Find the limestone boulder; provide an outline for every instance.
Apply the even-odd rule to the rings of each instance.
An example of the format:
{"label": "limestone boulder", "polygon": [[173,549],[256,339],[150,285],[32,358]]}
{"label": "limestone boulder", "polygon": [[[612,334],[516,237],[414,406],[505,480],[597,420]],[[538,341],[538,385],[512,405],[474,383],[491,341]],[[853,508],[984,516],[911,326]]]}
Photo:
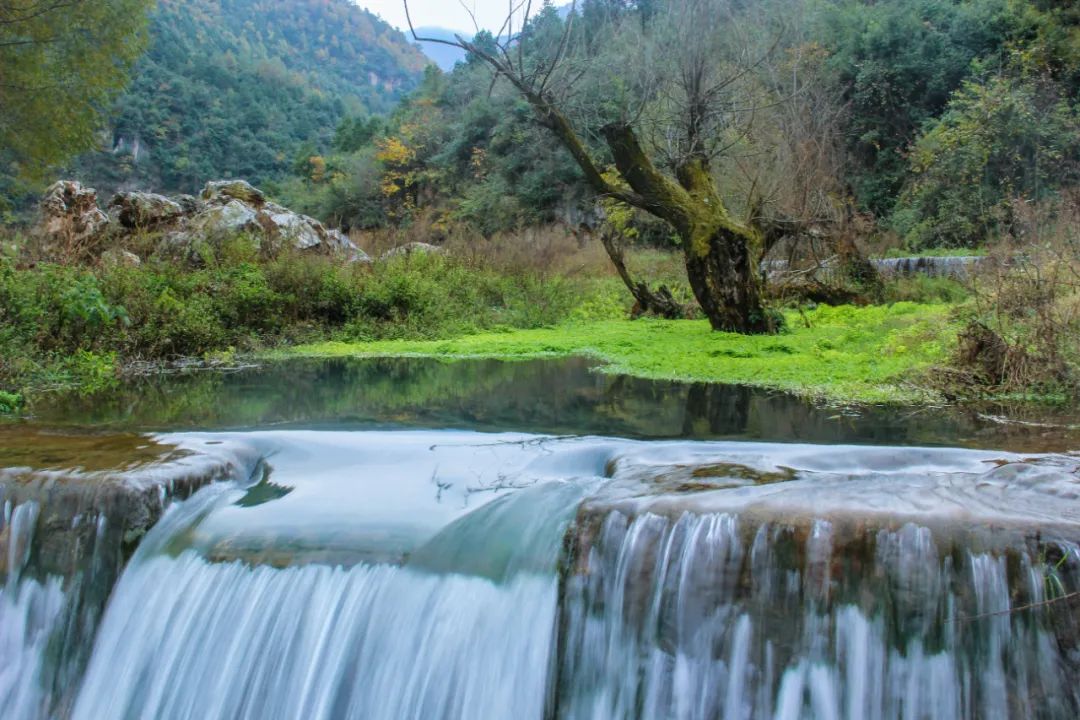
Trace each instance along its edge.
{"label": "limestone boulder", "polygon": [[86,187],[75,181],[58,181],[47,189],[40,204],[39,222],[34,232],[48,242],[81,243],[94,238],[107,229],[110,223],[109,217],[98,207],[96,190]]}
{"label": "limestone boulder", "polygon": [[142,192],[122,192],[115,195],[110,202],[109,209],[110,218],[124,228],[136,230],[150,230],[160,228],[174,223],[184,216],[185,210],[182,205],[162,195]]}
{"label": "limestone boulder", "polygon": [[420,242],[410,242],[398,247],[393,248],[383,253],[379,258],[385,260],[403,256],[407,257],[416,254],[442,254],[445,252],[442,248],[428,243]]}
{"label": "limestone boulder", "polygon": [[232,237],[247,234],[261,252],[272,254],[286,248],[331,254],[348,262],[370,262],[370,258],[340,231],[328,228],[318,220],[269,201],[262,191],[243,180],[221,180],[207,182],[199,198],[184,194],[173,198],[146,192],[121,192],[112,197],[108,216],[98,208],[95,191],[70,181],[57,182],[43,199],[39,234],[65,252],[65,248],[84,248],[80,253],[87,259],[130,266],[136,258],[117,252],[107,257],[96,255],[104,245],[106,229],[122,242],[125,236],[137,231],[160,231],[162,239],[160,249],[179,258],[197,258],[205,244],[212,246]]}
{"label": "limestone boulder", "polygon": [[116,248],[112,248],[102,253],[100,260],[102,264],[107,267],[139,267],[142,263],[139,257],[131,252]]}
{"label": "limestone boulder", "polygon": [[183,194],[173,197],[173,199],[182,209],[185,215],[194,215],[203,211],[206,207],[206,203],[199,198],[191,195]]}
{"label": "limestone boulder", "polygon": [[310,250],[325,245],[329,239],[329,232],[320,222],[308,216],[296,213],[279,205],[268,203],[259,213],[260,223],[271,239],[280,245],[288,244],[299,250]]}
{"label": "limestone boulder", "polygon": [[354,263],[358,262],[367,264],[372,262],[370,256],[360,248],[342,232],[338,230],[332,229],[328,231],[328,244],[331,251],[344,255],[348,263]]}
{"label": "limestone boulder", "polygon": [[263,229],[258,212],[242,201],[234,199],[222,204],[210,205],[201,212],[186,220],[181,236],[191,240],[202,239],[213,241],[247,232],[256,237],[260,235]]}
{"label": "limestone boulder", "polygon": [[201,193],[201,199],[209,203],[227,204],[235,199],[255,209],[261,209],[267,201],[264,193],[244,180],[221,180],[208,182]]}

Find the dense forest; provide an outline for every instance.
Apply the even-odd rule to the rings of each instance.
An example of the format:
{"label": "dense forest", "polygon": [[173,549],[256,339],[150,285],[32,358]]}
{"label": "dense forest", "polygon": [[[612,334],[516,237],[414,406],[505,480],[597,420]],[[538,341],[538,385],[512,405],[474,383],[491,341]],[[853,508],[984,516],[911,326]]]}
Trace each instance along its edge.
{"label": "dense forest", "polygon": [[289,174],[298,156],[314,154],[306,150],[327,143],[342,117],[386,113],[416,85],[427,59],[400,32],[346,0],[160,0],[150,19],[148,50],[133,69],[131,85],[107,114],[107,126],[99,139],[100,150],[82,156],[69,166],[68,173],[106,192],[122,188],[191,193],[211,178],[242,177],[260,184]]}
{"label": "dense forest", "polygon": [[[1080,7],[1064,0],[909,0],[871,3],[858,0],[773,0],[733,4],[723,26],[736,29],[711,47],[712,63],[733,68],[718,132],[725,146],[710,165],[732,207],[745,208],[749,196],[798,216],[860,216],[901,237],[913,248],[975,246],[1012,227],[1019,203],[1051,199],[1076,184],[1080,145]],[[593,203],[577,166],[534,117],[523,97],[506,81],[492,82],[492,70],[474,57],[447,74],[428,72],[421,86],[399,106],[385,126],[349,120],[284,192],[290,200],[329,220],[361,228],[427,221],[437,233],[458,222],[486,234],[578,215]],[[644,80],[662,58],[641,59],[634,38],[671,32],[657,2],[618,0],[584,0],[570,19],[548,2],[521,35],[537,67],[549,60],[568,21],[573,23],[565,65],[574,67],[575,83],[561,99],[576,126],[603,158],[600,127],[631,105],[659,117],[667,99]],[[657,148],[666,142],[659,127],[648,140]]]}

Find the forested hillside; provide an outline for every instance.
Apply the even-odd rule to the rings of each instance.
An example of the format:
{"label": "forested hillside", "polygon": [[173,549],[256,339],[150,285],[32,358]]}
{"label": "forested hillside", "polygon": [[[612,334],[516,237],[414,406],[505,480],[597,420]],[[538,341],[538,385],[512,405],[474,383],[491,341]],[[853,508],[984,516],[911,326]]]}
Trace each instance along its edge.
{"label": "forested hillside", "polygon": [[191,192],[210,178],[237,176],[261,183],[287,174],[298,157],[313,154],[315,148],[328,142],[342,117],[386,112],[416,85],[426,60],[398,31],[346,0],[161,0],[151,22],[151,46],[134,71],[132,84],[116,105],[100,150],[75,162],[75,175],[105,190],[121,187]]}

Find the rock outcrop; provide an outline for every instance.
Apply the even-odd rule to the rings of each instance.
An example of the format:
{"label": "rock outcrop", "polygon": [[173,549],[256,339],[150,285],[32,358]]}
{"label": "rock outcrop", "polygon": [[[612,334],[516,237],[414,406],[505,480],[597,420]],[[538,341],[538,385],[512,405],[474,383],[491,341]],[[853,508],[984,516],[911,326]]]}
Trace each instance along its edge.
{"label": "rock outcrop", "polygon": [[74,243],[102,248],[121,245],[125,237],[142,232],[162,232],[163,245],[173,254],[191,258],[197,257],[196,244],[204,242],[214,244],[239,235],[249,236],[262,252],[273,253],[286,248],[338,255],[348,262],[370,262],[368,256],[340,231],[328,228],[317,220],[269,201],[261,190],[242,180],[222,180],[207,183],[199,198],[184,194],[173,198],[149,192],[120,192],[111,199],[108,215],[99,208],[95,191],[72,181],[61,181],[51,187],[42,202],[40,222],[37,232],[47,246],[70,247]]}
{"label": "rock outcrop", "polygon": [[133,230],[151,230],[172,224],[181,218],[185,213],[184,208],[178,203],[164,196],[152,193],[136,192],[120,192],[113,197],[109,206],[109,215],[111,221],[126,229]]}
{"label": "rock outcrop", "polygon": [[40,204],[40,218],[36,234],[44,240],[48,246],[68,246],[85,243],[91,240],[106,230],[110,223],[109,217],[98,207],[96,191],[73,181],[58,181],[48,188]]}

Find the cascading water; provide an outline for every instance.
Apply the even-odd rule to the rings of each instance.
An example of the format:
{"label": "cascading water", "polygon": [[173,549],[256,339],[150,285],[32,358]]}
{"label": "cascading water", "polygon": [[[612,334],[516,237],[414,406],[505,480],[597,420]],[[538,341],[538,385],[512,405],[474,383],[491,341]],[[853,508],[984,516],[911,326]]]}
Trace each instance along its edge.
{"label": "cascading water", "polygon": [[1066,671],[1071,662],[1049,626],[1027,614],[1009,614],[1010,607],[1044,601],[1044,579],[1027,553],[998,554],[965,551],[956,545],[941,553],[930,530],[912,524],[837,539],[831,524],[821,519],[804,528],[777,523],[756,524],[728,514],[684,515],[674,519],[647,513],[632,519],[616,511],[605,518],[579,574],[570,577],[566,591],[558,717],[571,719],[676,718],[695,719],[798,718],[1074,718],[1080,708],[1080,696]]}
{"label": "cascading water", "polygon": [[[245,719],[513,718],[543,720],[553,648],[558,588],[556,564],[567,525],[593,480],[545,480],[552,472],[535,467],[549,452],[539,445],[475,436],[464,446],[460,435],[415,434],[357,442],[344,437],[350,462],[384,467],[390,443],[414,459],[410,470],[396,470],[427,487],[427,495],[413,499],[418,516],[437,494],[453,507],[493,483],[521,488],[463,514],[411,549],[404,564],[360,562],[349,567],[310,563],[281,567],[210,561],[192,549],[177,549],[178,538],[198,536],[200,528],[215,527],[215,513],[234,511],[245,492],[224,487],[207,489],[161,521],[143,543],[114,592],[74,713],[74,718]],[[355,557],[370,557],[364,546],[379,540],[358,535]],[[278,467],[290,467],[289,451],[277,456]],[[503,462],[476,466],[477,455]],[[507,475],[512,465],[520,466],[514,478]],[[342,478],[340,465],[331,483]]]}
{"label": "cascading water", "polygon": [[31,578],[20,579],[27,562],[39,509],[38,504],[30,502],[15,506],[5,503],[0,521],[0,531],[7,536],[6,580],[0,594],[0,705],[6,718],[13,720],[34,720],[47,712],[48,700],[44,675],[47,644],[60,623],[66,599],[59,578],[49,578],[43,583]]}
{"label": "cascading water", "polygon": [[[0,675],[2,717],[107,720],[505,718],[516,720],[935,718],[1077,717],[1080,628],[1065,603],[1039,604],[1072,591],[1080,562],[1075,460],[1061,456],[1029,460],[992,452],[721,443],[663,443],[450,432],[358,432],[290,431],[183,436],[190,447],[242,441],[267,459],[271,469],[251,482],[220,482],[169,508],[140,544],[113,590],[82,682],[55,689],[35,674],[50,652],[50,609],[64,602],[60,583],[12,578],[0,604],[1,628],[0,651],[19,671]],[[73,696],[68,702],[47,701],[57,691]],[[4,617],[31,618],[19,626]]]}

